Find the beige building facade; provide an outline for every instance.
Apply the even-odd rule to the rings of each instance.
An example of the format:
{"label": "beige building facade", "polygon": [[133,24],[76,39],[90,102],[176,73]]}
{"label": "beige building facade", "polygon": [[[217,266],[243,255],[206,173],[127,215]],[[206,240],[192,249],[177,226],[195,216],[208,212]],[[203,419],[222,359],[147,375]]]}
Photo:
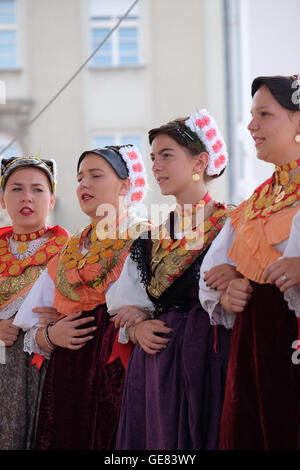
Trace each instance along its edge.
{"label": "beige building facade", "polygon": [[[17,141],[7,150],[6,155],[34,155],[39,153],[46,158],[56,158],[58,168],[57,205],[50,222],[61,224],[72,232],[82,227],[89,221],[80,211],[76,196],[76,163],[82,151],[106,144],[136,143],[144,153],[150,188],[145,204],[164,202],[173,203],[173,198],[162,198],[151,173],[150,150],[147,138],[147,130],[177,117],[186,116],[201,108],[206,108],[213,114],[228,144],[230,160],[228,171],[210,188],[216,199],[237,203],[268,171],[256,164],[250,139],[245,129],[251,103],[249,90],[252,79],[257,75],[298,72],[300,54],[296,31],[300,16],[300,2],[296,0],[177,0],[141,0],[110,38],[69,85],[26,131],[22,131],[74,74],[132,4],[132,0],[0,0],[0,83],[5,84],[6,99],[0,106],[0,149],[18,135]],[[280,42],[278,36],[279,25],[282,31]],[[6,223],[2,212],[0,223]]]}

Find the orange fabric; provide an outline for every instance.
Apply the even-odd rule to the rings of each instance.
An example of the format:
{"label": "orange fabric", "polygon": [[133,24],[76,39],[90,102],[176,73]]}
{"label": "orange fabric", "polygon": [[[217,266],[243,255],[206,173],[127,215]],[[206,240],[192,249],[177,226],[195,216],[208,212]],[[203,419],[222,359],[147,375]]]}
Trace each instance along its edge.
{"label": "orange fabric", "polygon": [[[120,254],[117,265],[108,273],[106,278],[102,285],[96,288],[84,287],[77,288],[76,291],[80,298],[78,301],[71,300],[61,294],[57,288],[55,288],[54,307],[59,312],[65,315],[74,313],[82,310],[84,311],[88,311],[92,310],[98,306],[105,303],[105,292],[108,286],[108,284],[118,279],[121,273],[123,265],[128,255],[129,248]],[[100,274],[101,270],[103,269],[99,263],[87,264],[79,270],[75,268],[70,270],[66,270],[66,274],[67,278],[70,283],[83,282],[91,281]],[[50,275],[56,285],[56,275],[59,261],[59,257],[57,256],[49,262],[47,267],[49,275]]]}
{"label": "orange fabric", "polygon": [[293,207],[285,208],[264,218],[258,218],[251,220],[244,220],[244,215],[247,205],[247,201],[245,201],[230,214],[231,222],[235,230],[234,242],[227,256],[236,263],[237,269],[240,273],[249,279],[262,284],[262,275],[266,267],[277,260],[282,254],[273,245],[277,244],[288,238],[291,230],[292,221],[295,214],[300,209],[300,205]]}

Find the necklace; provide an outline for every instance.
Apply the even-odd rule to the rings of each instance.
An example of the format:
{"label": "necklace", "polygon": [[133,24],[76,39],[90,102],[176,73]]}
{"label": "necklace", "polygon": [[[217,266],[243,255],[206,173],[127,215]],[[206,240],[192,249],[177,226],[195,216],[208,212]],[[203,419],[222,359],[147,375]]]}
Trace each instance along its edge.
{"label": "necklace", "polygon": [[275,172],[272,177],[267,180],[255,190],[253,194],[248,201],[244,216],[245,220],[251,220],[257,218],[263,218],[271,214],[291,205],[300,199],[300,175],[299,175],[283,189],[281,185],[278,186],[276,182],[277,178]]}
{"label": "necklace", "polygon": [[176,215],[179,217],[179,227],[180,225],[183,232],[192,228],[192,217],[196,215],[197,217],[203,209],[212,199],[212,197],[208,191],[203,199],[202,199],[195,204],[191,204],[185,205],[183,211],[180,206],[177,206],[175,210]]}
{"label": "necklace", "polygon": [[14,232],[13,232],[12,236],[13,240],[19,242],[17,248],[19,254],[23,254],[27,252],[28,250],[28,241],[32,241],[42,237],[43,236],[48,232],[48,227],[45,226],[45,227],[37,231],[26,234],[18,234]]}
{"label": "necklace", "polygon": [[182,238],[174,241],[165,226],[164,224],[159,228],[158,235],[158,241],[162,251],[160,252],[159,261],[170,252],[176,250],[178,255],[183,255],[190,251],[196,251],[204,248],[212,241],[215,236],[215,232],[211,229],[215,228],[218,229],[218,223],[227,211],[226,205],[215,203],[218,208],[214,211],[212,215],[205,220],[196,227],[188,230]]}
{"label": "necklace", "polygon": [[0,236],[0,275],[7,277],[20,275],[29,265],[41,265],[48,262],[49,259],[59,252],[68,239],[68,234],[65,230],[58,226],[47,228],[47,231],[53,232],[53,234],[41,247],[37,249],[35,253],[22,259],[17,259],[10,251],[9,239],[13,234],[12,230],[9,226]]}
{"label": "necklace", "polygon": [[[81,236],[72,237],[62,251],[61,256],[61,261],[64,265],[66,270],[77,269],[79,270],[83,268],[85,264],[93,264],[99,262],[106,262],[118,253],[126,249],[131,240],[116,238],[108,238],[98,239],[98,231],[97,224],[92,223],[82,232]],[[90,232],[90,244],[85,254],[81,252],[85,238],[87,237]]]}
{"label": "necklace", "polygon": [[284,186],[289,183],[290,179],[289,171],[296,168],[300,165],[300,157],[298,160],[294,160],[292,161],[288,164],[281,166],[276,166],[275,169],[275,174],[276,182],[278,185],[278,181],[281,186]]}

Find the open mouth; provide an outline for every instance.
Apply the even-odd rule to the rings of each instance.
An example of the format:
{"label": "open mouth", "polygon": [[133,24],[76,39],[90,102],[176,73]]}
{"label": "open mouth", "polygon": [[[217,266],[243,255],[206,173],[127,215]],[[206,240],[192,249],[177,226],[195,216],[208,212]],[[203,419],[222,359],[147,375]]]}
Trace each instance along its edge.
{"label": "open mouth", "polygon": [[24,216],[28,216],[34,213],[34,212],[31,208],[27,207],[23,207],[22,209],[21,207],[20,214]]}
{"label": "open mouth", "polygon": [[255,146],[256,148],[263,144],[265,140],[265,138],[261,138],[256,136],[253,136],[253,138],[255,142]]}
{"label": "open mouth", "polygon": [[85,201],[89,201],[89,200],[93,199],[93,196],[87,193],[85,193],[81,195],[81,200],[85,202]]}
{"label": "open mouth", "polygon": [[156,180],[159,185],[163,184],[164,182],[168,180],[168,177],[157,177]]}

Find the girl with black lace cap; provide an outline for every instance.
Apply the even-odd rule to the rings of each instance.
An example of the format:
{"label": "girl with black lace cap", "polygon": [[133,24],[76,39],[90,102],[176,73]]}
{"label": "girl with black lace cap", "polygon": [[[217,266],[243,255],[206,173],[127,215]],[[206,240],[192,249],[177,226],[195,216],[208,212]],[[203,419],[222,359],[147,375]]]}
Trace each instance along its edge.
{"label": "girl with black lace cap", "polygon": [[[131,248],[131,255],[127,258],[120,277],[108,294],[107,302],[110,313],[115,313],[115,326],[126,326],[131,340],[135,345],[128,365],[117,440],[117,449],[169,449],[217,449],[219,421],[222,406],[230,333],[223,327],[214,328],[210,326],[209,317],[199,303],[198,292],[199,273],[202,260],[212,241],[222,228],[229,212],[226,205],[215,202],[207,189],[207,180],[222,173],[226,165],[227,159],[225,144],[213,119],[205,109],[186,119],[176,120],[149,132],[149,138],[152,149],[153,172],[163,195],[175,195],[177,203],[176,209],[170,213],[167,221],[144,237],[137,239]],[[131,314],[131,306],[149,310],[150,318],[136,325],[130,326],[136,310]],[[225,286],[232,275],[230,268],[224,274]]]}

